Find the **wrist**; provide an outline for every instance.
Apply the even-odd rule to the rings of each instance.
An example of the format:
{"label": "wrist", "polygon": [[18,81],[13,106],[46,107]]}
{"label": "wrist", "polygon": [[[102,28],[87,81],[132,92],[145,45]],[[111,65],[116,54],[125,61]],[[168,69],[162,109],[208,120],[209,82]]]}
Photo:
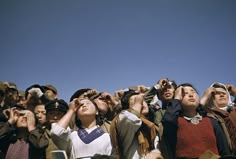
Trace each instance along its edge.
{"label": "wrist", "polygon": [[28,131],[30,132],[36,129],[36,127],[34,126],[28,126]]}
{"label": "wrist", "polygon": [[153,87],[157,90],[160,90],[161,89],[161,85],[159,84],[157,84]]}
{"label": "wrist", "polygon": [[14,125],[15,123],[13,119],[9,119],[8,122],[10,125]]}

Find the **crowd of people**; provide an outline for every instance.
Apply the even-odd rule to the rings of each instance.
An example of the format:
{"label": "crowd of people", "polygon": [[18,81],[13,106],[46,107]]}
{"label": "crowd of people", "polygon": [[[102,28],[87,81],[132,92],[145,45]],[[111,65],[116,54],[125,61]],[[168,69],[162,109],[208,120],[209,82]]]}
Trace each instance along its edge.
{"label": "crowd of people", "polygon": [[34,84],[30,86],[25,90],[18,90],[17,85],[13,82],[0,82],[0,159],[56,159],[52,152],[58,150],[62,150],[71,159],[80,159],[84,158],[101,159],[199,159],[236,158],[236,87],[231,84],[225,84],[214,81],[205,91],[201,98],[195,87],[190,83],[182,83],[177,85],[175,81],[167,78],[162,78],[152,87],[148,87],[141,85],[124,89],[118,90],[113,95],[107,92],[101,92],[93,88],[80,88],[72,94],[69,103],[64,100],[59,98],[57,88],[53,85],[48,85]]}

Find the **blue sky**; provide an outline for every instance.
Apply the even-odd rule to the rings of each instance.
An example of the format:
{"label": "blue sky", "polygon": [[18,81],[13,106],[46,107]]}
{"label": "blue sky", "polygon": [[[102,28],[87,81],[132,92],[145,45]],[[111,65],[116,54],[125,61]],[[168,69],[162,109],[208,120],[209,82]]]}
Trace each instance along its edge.
{"label": "blue sky", "polygon": [[71,1],[53,0],[27,1],[0,0],[0,44],[1,62],[0,66],[1,76],[0,81],[11,81],[16,83],[19,89],[25,89],[33,84],[53,84],[59,90],[59,97],[68,101],[70,97],[76,90],[87,87],[112,93],[116,90],[140,84],[148,86],[154,85],[160,78],[167,77],[174,80],[179,84],[185,82],[190,82],[197,88],[200,94],[213,82],[217,81],[236,85],[235,67],[236,51],[236,0],[118,0],[75,0]]}

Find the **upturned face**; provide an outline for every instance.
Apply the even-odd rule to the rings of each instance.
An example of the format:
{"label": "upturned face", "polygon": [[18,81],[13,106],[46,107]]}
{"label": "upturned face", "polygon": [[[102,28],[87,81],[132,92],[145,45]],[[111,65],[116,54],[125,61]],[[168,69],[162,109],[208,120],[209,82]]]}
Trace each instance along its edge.
{"label": "upturned face", "polygon": [[57,98],[57,95],[51,90],[49,89],[45,91],[45,95],[49,98],[47,99],[53,100]]}
{"label": "upturned face", "polygon": [[77,116],[80,120],[81,119],[85,117],[90,117],[88,116],[95,118],[97,113],[98,113],[98,111],[96,107],[93,102],[88,99],[81,99],[79,102],[79,106],[77,110]]}
{"label": "upturned face", "polygon": [[105,99],[100,96],[101,97],[99,97],[95,99],[94,100],[94,101],[97,105],[99,110],[100,110],[102,114],[106,114],[107,113],[109,108],[108,104]]}
{"label": "upturned face", "polygon": [[229,101],[229,95],[225,89],[221,88],[215,88],[216,90],[216,94],[214,96],[215,102],[218,107],[223,107],[227,105]]}
{"label": "upturned face", "polygon": [[169,85],[165,88],[164,89],[164,90],[160,92],[160,99],[163,101],[168,101],[172,99],[173,99],[175,90],[174,86],[170,85]]}
{"label": "upturned face", "polygon": [[195,110],[199,105],[200,101],[198,93],[191,87],[190,86],[186,86],[185,85],[183,94],[182,105],[183,109],[191,109]]}
{"label": "upturned face", "polygon": [[34,117],[34,116],[33,112],[32,112],[28,110],[23,110],[18,112],[18,117],[16,123],[16,127],[27,127],[27,119],[28,121],[27,116],[29,116],[29,115]]}

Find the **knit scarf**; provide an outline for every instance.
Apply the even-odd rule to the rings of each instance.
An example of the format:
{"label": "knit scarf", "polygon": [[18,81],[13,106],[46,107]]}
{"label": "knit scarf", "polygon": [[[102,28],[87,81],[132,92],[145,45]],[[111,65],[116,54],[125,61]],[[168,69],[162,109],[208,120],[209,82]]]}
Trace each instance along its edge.
{"label": "knit scarf", "polygon": [[[140,155],[144,155],[151,151],[150,150],[154,149],[154,141],[158,131],[159,131],[158,127],[152,122],[147,119],[143,116],[140,116],[141,121],[142,119],[142,124],[140,128],[137,133],[138,137],[139,149],[139,153]],[[114,147],[117,155],[118,155],[118,159],[123,158],[122,155],[120,148],[122,148],[121,144],[121,140],[123,139],[120,139],[118,134],[116,124],[117,124],[118,116],[117,116],[112,120],[111,124],[110,129],[111,140]]]}

